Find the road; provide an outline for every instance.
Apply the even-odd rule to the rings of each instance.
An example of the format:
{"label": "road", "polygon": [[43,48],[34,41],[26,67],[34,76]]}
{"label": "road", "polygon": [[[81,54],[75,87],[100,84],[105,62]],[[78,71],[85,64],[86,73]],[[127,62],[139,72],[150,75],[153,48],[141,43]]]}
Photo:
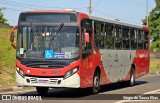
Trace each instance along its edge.
{"label": "road", "polygon": [[[142,77],[136,80],[136,82],[135,86],[131,87],[121,86],[117,83],[106,85],[102,87],[102,89],[99,94],[95,95],[92,95],[88,93],[88,91],[89,89],[78,90],[80,89],[60,89],[58,88],[54,89],[50,89],[48,94],[46,96],[42,96],[42,101],[32,101],[34,103],[42,103],[48,101],[46,102],[53,103],[64,103],[62,102],[69,103],[82,103],[86,102],[91,103],[114,103],[138,103],[136,102],[145,103],[160,103],[160,75],[147,75],[149,76]],[[31,89],[33,90],[29,90],[10,92],[0,93],[1,94],[11,94],[23,96],[39,96],[35,90],[36,89]],[[136,96],[141,99],[131,100],[125,100],[125,98],[132,98]],[[151,96],[146,94],[154,94],[152,100],[146,100],[146,99]],[[11,101],[14,103],[19,103],[22,101]],[[3,101],[3,103],[9,103],[9,101]],[[23,101],[23,103],[25,103],[30,102],[30,101]],[[154,99],[156,100],[153,101],[153,98]],[[156,99],[159,98],[159,100]]]}

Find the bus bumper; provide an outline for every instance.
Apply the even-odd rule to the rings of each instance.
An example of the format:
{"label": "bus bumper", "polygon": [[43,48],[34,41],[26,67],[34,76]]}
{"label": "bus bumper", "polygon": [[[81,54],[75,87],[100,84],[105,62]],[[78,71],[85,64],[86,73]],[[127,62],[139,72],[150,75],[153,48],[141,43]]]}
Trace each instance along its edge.
{"label": "bus bumper", "polygon": [[71,88],[80,88],[80,78],[78,74],[76,73],[70,77],[66,78],[67,79],[61,78],[41,78],[35,77],[25,76],[23,79],[22,75],[21,77],[17,71],[16,72],[16,85],[19,86],[34,86],[39,87],[37,86],[44,87],[57,87],[64,88],[62,87]]}

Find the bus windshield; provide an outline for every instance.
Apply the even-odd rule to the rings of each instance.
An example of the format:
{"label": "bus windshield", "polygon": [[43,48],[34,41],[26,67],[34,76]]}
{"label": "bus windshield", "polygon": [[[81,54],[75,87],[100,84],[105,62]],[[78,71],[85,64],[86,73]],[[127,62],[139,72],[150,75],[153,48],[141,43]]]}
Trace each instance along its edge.
{"label": "bus windshield", "polygon": [[18,28],[17,47],[17,56],[20,57],[26,58],[27,57],[33,58],[37,58],[56,59],[63,59],[61,58],[70,59],[75,58],[79,56],[79,34],[78,27],[76,26],[68,26],[62,25],[61,28],[58,26],[36,26],[30,25],[32,26],[19,26]]}

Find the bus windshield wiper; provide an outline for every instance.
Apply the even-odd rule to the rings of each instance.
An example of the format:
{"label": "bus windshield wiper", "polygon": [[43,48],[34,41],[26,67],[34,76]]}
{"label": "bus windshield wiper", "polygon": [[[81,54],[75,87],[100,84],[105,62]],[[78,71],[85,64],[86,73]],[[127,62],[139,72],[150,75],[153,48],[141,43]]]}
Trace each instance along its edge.
{"label": "bus windshield wiper", "polygon": [[[56,31],[55,33],[56,35],[60,32],[64,25],[64,23],[61,23],[59,27]],[[54,36],[52,37],[50,43],[53,39],[54,40]]]}
{"label": "bus windshield wiper", "polygon": [[57,33],[59,33],[63,27],[64,25],[64,23],[61,23],[59,27],[56,32]]}
{"label": "bus windshield wiper", "polygon": [[35,28],[31,22],[30,24],[31,28],[31,30],[35,36],[35,33],[36,35]]}
{"label": "bus windshield wiper", "polygon": [[[61,23],[59,27],[56,31],[55,33],[56,35],[60,32],[64,25],[64,23]],[[55,36],[53,36],[50,41],[49,46],[50,49],[51,42],[54,40]]]}

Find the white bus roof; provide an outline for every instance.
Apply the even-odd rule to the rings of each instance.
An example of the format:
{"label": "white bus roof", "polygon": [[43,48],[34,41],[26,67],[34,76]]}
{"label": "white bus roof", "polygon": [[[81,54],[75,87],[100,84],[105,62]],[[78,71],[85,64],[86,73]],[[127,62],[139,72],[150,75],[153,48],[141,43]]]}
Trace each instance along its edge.
{"label": "white bus roof", "polygon": [[142,29],[143,27],[143,25],[140,25],[129,23],[116,20],[107,19],[99,17],[91,16],[89,16],[89,18],[95,20],[104,22],[116,24],[126,26],[135,28],[139,28]]}

